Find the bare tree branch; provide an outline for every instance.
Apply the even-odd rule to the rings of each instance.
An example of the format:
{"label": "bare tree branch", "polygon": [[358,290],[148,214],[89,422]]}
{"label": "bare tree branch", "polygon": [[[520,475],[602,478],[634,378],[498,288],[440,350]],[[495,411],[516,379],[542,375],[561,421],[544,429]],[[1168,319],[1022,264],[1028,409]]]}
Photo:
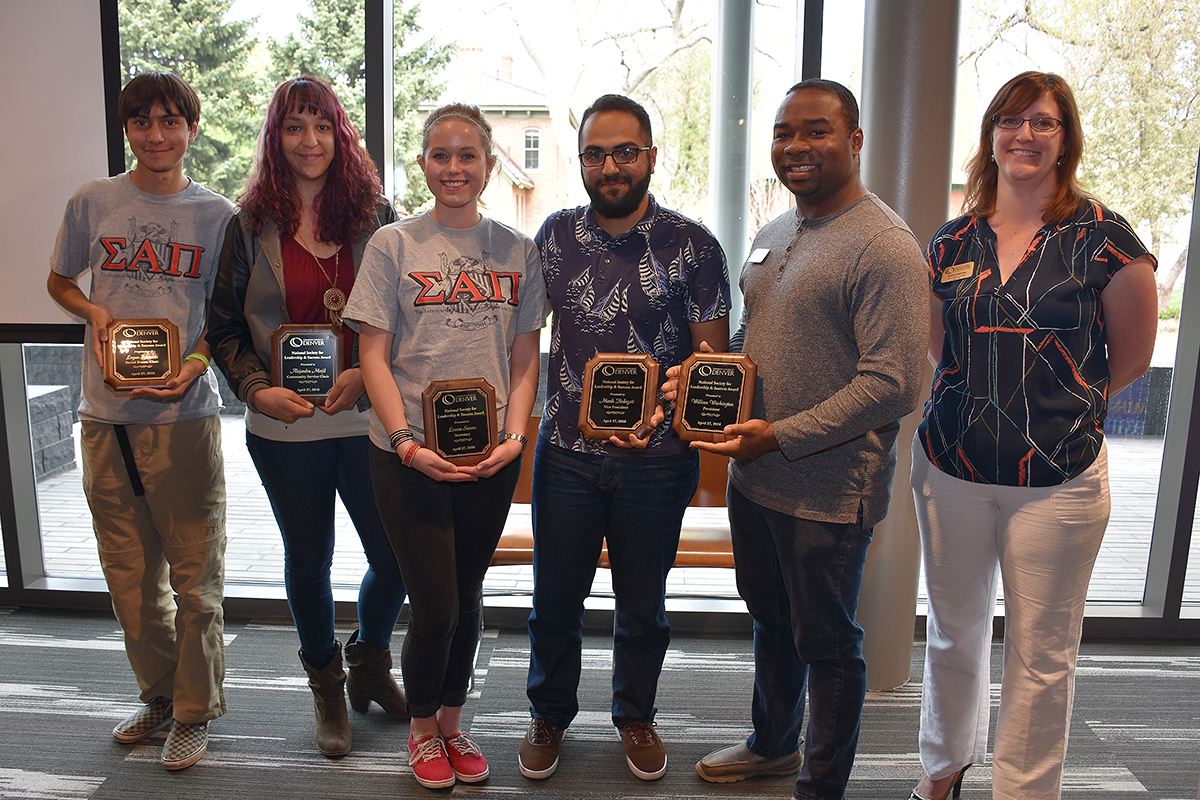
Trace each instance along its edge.
{"label": "bare tree branch", "polygon": [[668,52],[664,52],[657,58],[652,61],[645,63],[641,69],[635,73],[628,73],[623,90],[627,93],[632,93],[657,69],[674,56],[702,42],[711,42],[711,38],[706,35],[698,35],[680,44]]}

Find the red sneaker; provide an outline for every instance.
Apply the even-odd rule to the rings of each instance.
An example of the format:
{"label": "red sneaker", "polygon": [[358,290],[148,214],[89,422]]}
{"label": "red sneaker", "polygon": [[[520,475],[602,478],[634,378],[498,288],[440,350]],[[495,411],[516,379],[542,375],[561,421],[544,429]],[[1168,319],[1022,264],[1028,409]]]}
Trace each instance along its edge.
{"label": "red sneaker", "polygon": [[445,741],[445,746],[454,775],[460,781],[467,783],[476,783],[485,780],[489,774],[488,765],[477,744],[470,735],[463,733],[459,734]]}
{"label": "red sneaker", "polygon": [[411,732],[408,741],[409,763],[413,770],[414,777],[422,785],[428,788],[444,788],[454,785],[456,778],[448,757],[443,739],[436,735],[418,743],[414,742]]}

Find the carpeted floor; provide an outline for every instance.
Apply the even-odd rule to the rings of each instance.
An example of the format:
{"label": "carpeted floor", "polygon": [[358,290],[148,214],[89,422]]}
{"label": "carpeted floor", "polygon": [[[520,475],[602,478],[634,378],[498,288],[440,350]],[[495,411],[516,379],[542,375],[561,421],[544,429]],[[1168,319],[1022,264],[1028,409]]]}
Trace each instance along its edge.
{"label": "carpeted floor", "polygon": [[[139,746],[121,746],[110,738],[112,724],[137,707],[136,691],[115,622],[108,616],[0,608],[0,797],[40,800],[179,798],[190,800],[272,800],[276,798],[426,798],[437,794],[486,798],[790,798],[791,779],[769,779],[717,786],[701,783],[692,770],[696,758],[746,735],[752,666],[750,643],[744,640],[675,638],[660,687],[658,723],[669,753],[669,770],[661,781],[646,784],[631,775],[609,718],[609,643],[602,637],[587,637],[581,701],[584,710],[569,731],[558,772],[547,782],[528,781],[517,770],[516,751],[528,720],[524,688],[529,646],[523,630],[485,630],[479,656],[476,691],[464,716],[493,768],[487,783],[431,793],[415,783],[401,754],[408,725],[391,721],[374,705],[366,716],[351,712],[355,750],[339,762],[324,759],[312,747],[311,699],[297,659],[295,631],[282,624],[230,623],[226,628],[229,714],[211,724],[210,752],[196,767],[169,774],[158,764],[162,735]],[[1064,798],[1192,800],[1200,777],[1200,645],[1121,644],[1086,644],[1082,655]],[[869,696],[858,757],[847,797],[904,800],[919,773],[915,752],[920,685]],[[984,765],[968,772],[963,798],[989,798],[989,769]],[[914,676],[920,676],[921,645],[914,648]]]}

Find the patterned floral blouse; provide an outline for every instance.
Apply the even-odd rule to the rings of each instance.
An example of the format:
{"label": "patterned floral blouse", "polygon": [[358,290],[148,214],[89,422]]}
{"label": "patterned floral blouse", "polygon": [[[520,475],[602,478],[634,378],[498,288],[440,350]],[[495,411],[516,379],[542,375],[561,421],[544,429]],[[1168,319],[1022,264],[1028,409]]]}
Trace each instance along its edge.
{"label": "patterned floral blouse", "polygon": [[985,218],[961,217],[939,228],[926,252],[933,291],[943,299],[944,336],[942,354],[918,436],[930,461],[945,473],[971,482],[1017,486],[1053,486],[1073,479],[1092,464],[1101,449],[1110,381],[1101,293],[1119,269],[1148,252],[1126,220],[1090,199],[1070,218],[1043,225],[1007,282],[1001,283],[996,252],[996,236]]}

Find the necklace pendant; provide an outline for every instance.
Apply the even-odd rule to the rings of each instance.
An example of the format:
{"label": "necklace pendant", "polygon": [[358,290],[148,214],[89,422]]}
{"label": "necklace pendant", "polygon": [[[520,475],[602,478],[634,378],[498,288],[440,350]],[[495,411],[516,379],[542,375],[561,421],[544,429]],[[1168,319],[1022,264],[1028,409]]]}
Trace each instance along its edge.
{"label": "necklace pendant", "polygon": [[332,312],[340,312],[346,307],[346,296],[343,291],[336,287],[331,287],[324,292],[323,299],[323,303],[326,308]]}

